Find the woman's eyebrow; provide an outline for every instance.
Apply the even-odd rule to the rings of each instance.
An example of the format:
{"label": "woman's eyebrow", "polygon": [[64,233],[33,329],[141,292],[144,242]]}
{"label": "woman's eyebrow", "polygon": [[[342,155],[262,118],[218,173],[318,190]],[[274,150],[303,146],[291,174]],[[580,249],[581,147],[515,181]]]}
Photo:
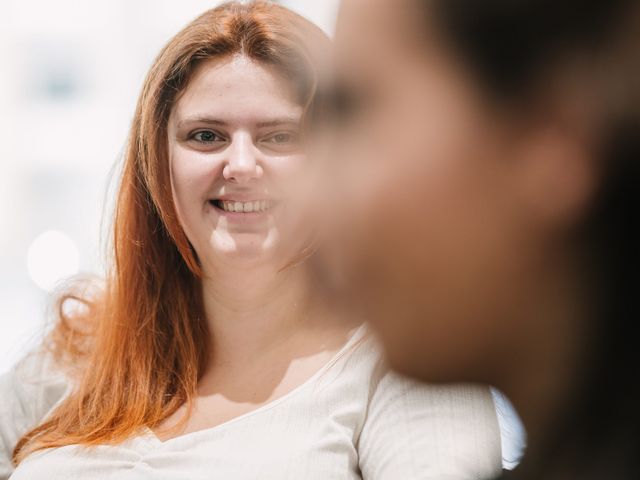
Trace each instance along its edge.
{"label": "woman's eyebrow", "polygon": [[[179,129],[192,124],[205,124],[226,127],[230,126],[230,122],[219,119],[219,118],[203,116],[195,116],[182,119],[177,122],[177,126]],[[275,127],[285,125],[298,125],[301,120],[299,116],[288,116],[255,122],[255,126],[259,128],[264,128]]]}
{"label": "woman's eyebrow", "polygon": [[257,122],[257,127],[261,128],[282,126],[283,125],[298,125],[300,122],[300,117],[282,117],[284,118],[279,118],[271,120],[265,121]]}
{"label": "woman's eyebrow", "polygon": [[188,117],[178,121],[177,123],[177,127],[180,128],[193,123],[201,123],[213,125],[223,126],[227,126],[230,124],[227,122],[213,117],[199,116],[195,116],[193,117]]}

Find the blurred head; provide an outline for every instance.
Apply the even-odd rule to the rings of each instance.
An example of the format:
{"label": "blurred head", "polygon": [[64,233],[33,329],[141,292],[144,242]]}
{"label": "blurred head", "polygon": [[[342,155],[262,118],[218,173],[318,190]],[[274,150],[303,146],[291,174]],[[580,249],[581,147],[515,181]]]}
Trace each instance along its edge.
{"label": "blurred head", "polygon": [[[81,367],[76,390],[40,425],[20,439],[13,456],[17,462],[30,450],[74,444],[93,445],[122,440],[136,433],[140,427],[157,425],[194,397],[198,380],[209,360],[210,337],[202,305],[202,277],[214,275],[216,267],[226,260],[249,266],[258,259],[281,262],[282,267],[295,257],[307,233],[302,226],[300,206],[288,201],[290,186],[305,160],[301,145],[305,117],[313,106],[320,65],[329,40],[319,28],[285,8],[269,2],[231,2],[205,12],[171,39],[156,59],[146,79],[137,106],[126,151],[115,211],[112,261],[103,291],[89,300],[83,293],[63,296],[50,343],[59,357]],[[62,306],[67,299],[81,300],[90,308],[69,312]]]}
{"label": "blurred head", "polygon": [[[390,361],[396,369],[428,381],[483,381],[501,384],[503,371],[519,364],[522,353],[533,343],[560,337],[569,345],[593,327],[597,341],[592,354],[618,372],[628,371],[630,325],[620,307],[637,314],[628,259],[632,255],[630,222],[637,225],[638,209],[624,222],[620,215],[636,202],[638,137],[638,13],[632,1],[557,2],[540,0],[433,0],[345,0],[337,31],[338,73],[334,101],[337,148],[331,173],[341,187],[334,198],[342,218],[334,226],[351,298],[357,299],[385,343]],[[554,316],[539,315],[549,303],[577,294],[581,300],[580,315],[597,321],[586,329]]]}
{"label": "blurred head", "polygon": [[[349,227],[340,230],[353,289],[366,301],[368,315],[386,340],[391,361],[401,370],[430,379],[465,377],[473,364],[480,367],[495,359],[495,353],[530,337],[534,329],[543,328],[541,319],[531,322],[521,312],[526,311],[530,293],[540,282],[549,263],[568,245],[577,225],[583,222],[598,190],[602,167],[598,156],[606,140],[602,125],[606,112],[595,92],[605,80],[585,75],[597,60],[589,56],[589,45],[578,45],[574,55],[571,34],[578,38],[583,32],[566,32],[567,40],[545,47],[523,44],[524,53],[512,45],[520,25],[514,23],[504,35],[511,44],[496,48],[495,32],[481,22],[500,15],[516,14],[527,5],[545,2],[519,2],[513,9],[502,2],[478,2],[478,11],[486,10],[486,19],[468,2],[368,1],[346,0],[337,33],[339,67],[336,98],[339,153],[333,173],[345,186],[339,199]],[[525,55],[538,47],[536,63]],[[555,20],[554,8],[540,16]]]}

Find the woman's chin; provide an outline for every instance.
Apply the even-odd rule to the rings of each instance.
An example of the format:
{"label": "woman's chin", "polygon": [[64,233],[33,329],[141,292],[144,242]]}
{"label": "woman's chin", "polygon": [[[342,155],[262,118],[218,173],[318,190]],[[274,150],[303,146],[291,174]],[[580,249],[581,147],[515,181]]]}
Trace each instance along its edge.
{"label": "woman's chin", "polygon": [[236,261],[252,261],[259,260],[264,262],[274,258],[279,249],[278,234],[272,230],[259,233],[258,232],[244,233],[214,232],[209,242],[208,255],[213,259],[217,258],[222,259],[233,259]]}

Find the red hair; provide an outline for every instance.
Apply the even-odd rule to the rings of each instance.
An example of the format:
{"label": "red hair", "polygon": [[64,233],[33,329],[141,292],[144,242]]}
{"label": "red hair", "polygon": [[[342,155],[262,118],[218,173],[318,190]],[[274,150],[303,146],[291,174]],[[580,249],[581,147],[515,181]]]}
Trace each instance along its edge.
{"label": "red hair", "polygon": [[[61,296],[58,302],[56,325],[48,339],[55,358],[70,365],[82,365],[72,391],[43,422],[21,438],[14,450],[13,459],[16,464],[32,451],[75,444],[88,446],[122,441],[139,433],[141,428],[157,426],[185,403],[190,411],[197,385],[210,356],[209,333],[203,310],[199,262],[178,220],[171,193],[167,140],[167,120],[176,98],[185,88],[195,67],[204,59],[241,54],[259,62],[280,68],[299,86],[300,102],[309,110],[312,105],[319,73],[316,66],[319,52],[327,47],[328,38],[320,29],[288,9],[269,2],[257,1],[250,3],[231,2],[208,11],[196,19],[175,36],[160,53],[146,78],[137,106],[129,137],[115,210],[110,267],[103,287],[91,299],[87,295],[69,294]],[[63,307],[69,299],[80,301],[87,307],[70,314]]]}

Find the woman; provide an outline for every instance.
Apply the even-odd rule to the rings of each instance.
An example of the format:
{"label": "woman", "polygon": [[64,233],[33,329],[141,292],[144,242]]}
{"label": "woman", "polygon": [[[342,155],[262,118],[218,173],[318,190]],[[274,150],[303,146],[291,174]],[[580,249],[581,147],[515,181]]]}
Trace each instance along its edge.
{"label": "woman", "polygon": [[640,138],[640,8],[637,1],[459,0],[345,0],[337,35],[339,71],[335,102],[339,149],[330,173],[349,187],[333,195],[348,228],[337,228],[352,299],[357,297],[382,337],[393,368],[430,382],[479,381],[497,385],[513,400],[529,433],[529,451],[514,478],[551,479],[639,479],[638,440],[640,391],[637,373],[638,353],[638,202]]}
{"label": "woman", "polygon": [[16,467],[12,480],[137,478],[329,479],[472,478],[500,469],[499,432],[490,393],[484,387],[421,387],[387,372],[373,342],[362,328],[341,318],[319,294],[308,253],[314,235],[303,204],[291,199],[309,168],[304,155],[305,118],[314,106],[314,95],[327,38],[306,20],[275,4],[258,2],[225,4],[202,15],[171,40],[155,62],[144,85],[132,127],[116,208],[112,267],[102,290],[80,292],[81,304],[61,304],[59,322],[51,339],[54,354],[32,356],[2,381],[2,478],[8,478],[11,449]]}

